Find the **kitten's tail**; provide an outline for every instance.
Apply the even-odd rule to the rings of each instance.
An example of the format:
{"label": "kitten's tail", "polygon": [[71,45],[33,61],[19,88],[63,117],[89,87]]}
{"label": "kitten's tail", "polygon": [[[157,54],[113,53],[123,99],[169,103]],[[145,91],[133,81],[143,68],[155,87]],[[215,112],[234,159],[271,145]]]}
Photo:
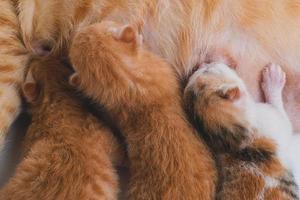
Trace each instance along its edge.
{"label": "kitten's tail", "polygon": [[19,94],[19,83],[23,80],[24,72],[27,63],[29,58],[29,55],[20,38],[21,38],[19,24],[16,12],[14,6],[10,0],[2,0],[0,3],[0,71],[0,149],[5,137],[10,126],[20,111],[20,107],[21,101]]}

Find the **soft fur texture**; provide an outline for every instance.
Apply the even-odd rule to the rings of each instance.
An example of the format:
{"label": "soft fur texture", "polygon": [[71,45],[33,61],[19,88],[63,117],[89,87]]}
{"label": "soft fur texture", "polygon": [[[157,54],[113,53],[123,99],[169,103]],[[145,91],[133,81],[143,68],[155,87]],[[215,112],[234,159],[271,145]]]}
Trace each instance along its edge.
{"label": "soft fur texture", "polygon": [[184,94],[185,102],[192,119],[207,141],[217,156],[220,163],[221,171],[221,189],[218,193],[218,198],[231,200],[250,199],[248,200],[263,199],[271,200],[278,199],[299,199],[298,188],[292,173],[290,173],[291,168],[290,164],[287,160],[288,154],[288,148],[292,134],[292,130],[290,122],[283,107],[282,96],[282,91],[285,84],[285,75],[279,66],[273,65],[268,66],[264,71],[262,77],[262,86],[266,99],[266,103],[255,103],[243,82],[234,71],[224,64],[218,63],[212,63],[210,64],[205,64],[192,75],[186,88]]}
{"label": "soft fur texture", "polygon": [[70,87],[67,79],[72,71],[58,62],[43,60],[32,62],[30,69],[23,87],[24,95],[28,102],[29,106],[29,110],[32,116],[32,122],[25,137],[24,146],[24,158],[19,165],[14,176],[10,180],[6,186],[0,192],[0,200],[19,200],[26,199],[31,200],[76,199],[80,200],[85,199],[101,199],[112,200],[117,199],[118,189],[118,178],[113,166],[115,164],[120,164],[124,158],[124,154],[123,150],[114,137],[109,129],[100,123],[98,119],[87,113],[76,99],[74,92]]}
{"label": "soft fur texture", "polygon": [[[281,64],[287,75],[287,84],[284,91],[284,99],[287,111],[297,132],[300,130],[300,99],[299,95],[300,85],[299,39],[300,31],[300,0],[277,1],[271,0],[241,0],[237,1],[229,0],[72,0],[37,0],[33,1],[23,0],[2,0],[1,4],[0,19],[1,32],[0,37],[16,39],[17,49],[21,45],[15,36],[19,29],[16,25],[16,13],[18,13],[21,30],[21,37],[28,50],[32,50],[35,54],[46,55],[50,51],[61,56],[66,55],[71,40],[75,32],[81,28],[104,19],[109,19],[133,24],[141,30],[144,36],[145,42],[151,50],[168,60],[182,77],[192,69],[198,63],[203,61],[209,53],[213,52],[217,48],[222,48],[228,51],[237,61],[239,74],[245,81],[251,93],[257,99],[261,99],[262,95],[259,84],[261,67],[272,61]],[[19,103],[16,88],[4,84],[0,91],[9,91],[0,98],[0,105],[5,104],[5,99],[10,99],[12,110],[17,110]],[[1,127],[8,127],[17,112],[7,115],[5,113],[7,109],[1,109],[1,123]],[[14,57],[13,72],[17,69],[23,69],[24,57]],[[13,32],[6,31],[8,27],[5,20],[8,13],[13,17]],[[17,83],[21,76],[16,79],[10,79],[12,84]],[[8,56],[1,54],[1,62]],[[6,131],[2,128],[2,139]],[[7,50],[6,44],[0,51]],[[6,79],[6,73],[0,73]],[[15,98],[10,98],[12,92]]]}
{"label": "soft fur texture", "polygon": [[195,132],[186,120],[181,106],[179,86],[171,66],[156,56],[143,49],[141,45],[142,39],[131,26],[122,26],[112,22],[103,22],[83,29],[74,38],[70,52],[70,57],[76,73],[69,80],[97,102],[105,106],[124,132],[128,146],[128,155],[130,162],[130,170],[131,176],[128,195],[129,199],[143,199],[148,200],[153,199],[164,199],[168,200],[183,199],[189,200],[200,199],[204,200],[213,199],[215,195],[216,171],[214,163],[210,153],[202,141],[197,138]]}
{"label": "soft fur texture", "polygon": [[19,113],[21,108],[20,109],[21,102],[18,90],[23,79],[24,70],[29,58],[29,54],[22,43],[21,37],[20,35],[21,33],[18,21],[16,10],[12,5],[12,1],[8,0],[1,0],[0,3],[0,71],[0,151],[2,148],[3,142],[5,138],[6,133],[13,121]]}

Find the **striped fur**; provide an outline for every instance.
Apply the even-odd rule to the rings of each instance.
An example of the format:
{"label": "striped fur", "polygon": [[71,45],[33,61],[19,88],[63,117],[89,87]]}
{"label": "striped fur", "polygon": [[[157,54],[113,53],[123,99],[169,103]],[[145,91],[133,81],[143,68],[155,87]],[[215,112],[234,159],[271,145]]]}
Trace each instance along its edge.
{"label": "striped fur", "polygon": [[16,13],[14,6],[10,0],[1,0],[0,3],[0,71],[0,150],[7,132],[10,126],[20,111],[21,101],[19,94],[19,86],[23,79],[24,70],[28,60],[29,55],[22,43],[21,38],[19,25]]}
{"label": "striped fur", "polygon": [[158,57],[145,50],[141,43],[141,39],[135,30],[129,26],[124,26],[111,22],[103,22],[88,27],[79,32],[75,37],[71,47],[70,56],[75,72],[70,81],[96,102],[105,106],[124,134],[127,143],[131,174],[128,193],[129,199],[150,200],[162,199],[169,200],[181,199],[190,200],[198,199],[205,200],[214,199],[215,195],[216,171],[214,163],[210,153],[204,143],[196,136],[195,132],[186,119],[181,106],[179,86],[171,66]]}
{"label": "striped fur", "polygon": [[25,96],[28,101],[29,111],[32,116],[32,122],[25,137],[23,154],[24,158],[17,168],[15,174],[4,187],[0,192],[0,200],[19,200],[26,199],[31,200],[76,199],[80,200],[85,199],[97,199],[116,200],[119,191],[118,184],[118,177],[113,166],[122,164],[125,155],[123,149],[114,137],[110,130],[84,109],[76,99],[75,91],[69,87],[67,79],[70,74],[70,70],[61,64],[55,61],[35,61],[31,64],[29,72],[33,77],[28,76],[23,88]]}
{"label": "striped fur", "polygon": [[228,51],[237,62],[237,69],[256,99],[261,99],[261,92],[258,82],[260,75],[261,67],[270,62],[281,64],[286,72],[288,80],[284,100],[287,105],[287,111],[292,121],[296,131],[300,131],[300,111],[299,96],[296,90],[300,90],[300,67],[299,56],[300,14],[300,0],[279,1],[267,0],[242,0],[238,1],[220,0],[87,0],[50,0],[46,1],[40,0],[33,1],[19,0],[19,9],[22,32],[26,44],[37,52],[43,52],[52,48],[52,52],[61,55],[67,55],[71,39],[77,30],[90,24],[107,19],[125,23],[131,23],[138,27],[143,34],[148,47],[171,63],[182,77],[192,69],[198,63],[202,63],[206,56],[217,48],[222,48]]}
{"label": "striped fur", "polygon": [[[284,94],[287,111],[292,121],[296,131],[300,131],[300,108],[298,90],[300,90],[299,40],[300,28],[299,0],[276,1],[270,0],[242,0],[237,2],[225,0],[104,0],[50,0],[46,1],[42,0],[31,1],[25,0],[2,0],[0,17],[10,16],[12,24],[0,26],[1,32],[5,33],[9,26],[13,31],[12,38],[17,41],[15,37],[16,33],[21,36],[27,49],[41,55],[47,54],[51,51],[61,56],[67,56],[71,39],[77,30],[90,24],[106,19],[115,20],[124,23],[131,23],[138,27],[143,34],[146,43],[151,50],[163,57],[173,65],[179,74],[183,77],[198,63],[203,61],[209,53],[218,48],[226,49],[237,61],[238,66],[244,66],[237,69],[252,93],[257,99],[261,99],[261,92],[258,84],[260,68],[271,61],[282,65],[287,73],[288,82]],[[12,79],[5,75],[1,75],[2,82],[0,88],[0,95],[8,97],[4,99],[15,99],[15,108],[19,102],[14,86],[8,86],[8,82],[16,82],[16,77]],[[1,109],[1,135],[5,133],[5,129],[13,119],[17,112],[6,114],[17,109]],[[13,64],[16,68],[21,69],[25,61],[20,55],[20,61],[15,60]],[[15,9],[19,15],[21,34],[17,25]],[[16,48],[25,48],[18,43]],[[5,100],[0,100],[2,108]],[[8,36],[4,34],[5,42]],[[13,2],[15,7],[11,7]]]}

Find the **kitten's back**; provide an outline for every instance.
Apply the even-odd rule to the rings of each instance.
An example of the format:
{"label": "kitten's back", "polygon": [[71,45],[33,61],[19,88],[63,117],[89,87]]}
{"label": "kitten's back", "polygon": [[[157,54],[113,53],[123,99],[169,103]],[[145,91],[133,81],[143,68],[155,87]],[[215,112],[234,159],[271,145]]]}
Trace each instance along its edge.
{"label": "kitten's back", "polygon": [[97,119],[85,111],[74,95],[74,91],[68,85],[68,76],[71,70],[55,61],[49,62],[38,62],[34,63],[30,70],[40,92],[37,98],[34,102],[29,102],[30,111],[32,115],[32,122],[25,137],[24,152],[25,157],[18,167],[15,174],[4,188],[0,192],[1,199],[50,199],[89,199],[94,198],[113,199],[117,199],[118,189],[118,177],[114,169],[114,164],[120,163],[124,156],[123,151],[109,129],[105,126]]}

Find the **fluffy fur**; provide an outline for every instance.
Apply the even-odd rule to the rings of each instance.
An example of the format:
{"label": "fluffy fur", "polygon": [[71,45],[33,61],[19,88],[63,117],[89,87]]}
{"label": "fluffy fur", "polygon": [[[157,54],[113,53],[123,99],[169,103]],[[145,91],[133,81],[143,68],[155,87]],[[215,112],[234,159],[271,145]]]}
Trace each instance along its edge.
{"label": "fluffy fur", "polygon": [[298,194],[298,188],[293,176],[290,172],[291,168],[286,159],[288,156],[288,148],[292,134],[292,130],[290,122],[283,107],[282,96],[282,91],[285,84],[285,75],[279,66],[271,65],[266,68],[263,73],[262,87],[266,98],[266,103],[255,103],[243,82],[234,71],[224,64],[218,63],[206,64],[195,72],[191,77],[184,93],[184,98],[189,111],[192,115],[197,128],[207,134],[202,135],[208,142],[220,161],[222,180],[222,186],[218,196],[219,199],[295,199],[299,199]]}
{"label": "fluffy fur", "polygon": [[28,52],[25,48],[22,42],[20,34],[21,33],[15,8],[10,0],[1,0],[0,3],[0,71],[0,150],[1,150],[6,133],[13,121],[20,112],[20,106],[21,102],[18,90],[23,79],[24,70],[28,60],[29,56]]}
{"label": "fluffy fur", "polygon": [[87,113],[74,96],[74,91],[69,87],[67,79],[71,72],[70,70],[58,62],[42,60],[32,62],[30,69],[23,87],[24,94],[29,104],[29,110],[32,116],[32,122],[27,132],[24,143],[24,158],[19,165],[14,175],[7,184],[0,192],[0,199],[5,200],[17,200],[28,199],[32,200],[75,199],[103,199],[110,200],[117,199],[118,189],[118,178],[113,166],[121,163],[124,157],[123,149],[121,148],[109,129],[103,125],[94,117],[91,114]]}
{"label": "fluffy fur", "polygon": [[[300,0],[277,1],[271,0],[241,0],[237,1],[223,0],[72,0],[37,0],[33,1],[23,0],[2,0],[1,5],[1,18],[9,12],[16,24],[16,9],[18,14],[21,28],[21,35],[28,50],[33,50],[33,52],[42,55],[48,54],[50,51],[61,56],[66,55],[72,38],[78,29],[105,19],[109,19],[134,24],[143,32],[145,42],[151,50],[168,60],[182,77],[192,69],[197,63],[201,63],[206,56],[216,48],[224,48],[231,54],[241,67],[237,69],[248,86],[249,90],[256,99],[262,97],[259,85],[260,72],[263,66],[271,61],[281,64],[287,75],[287,83],[284,93],[284,100],[287,111],[297,132],[300,130],[300,103],[299,96],[300,84],[299,80],[300,70],[299,58],[300,12]],[[17,92],[5,84],[3,89],[12,93]],[[8,26],[3,26],[1,21],[1,35],[6,32]],[[1,125],[6,127],[10,124],[1,119]],[[5,99],[11,99],[8,94],[0,100]],[[13,108],[17,109],[18,103],[14,103]],[[14,100],[19,101],[16,94]],[[13,119],[15,113],[8,118]],[[14,25],[12,30],[18,30]],[[18,68],[24,66],[17,64]],[[14,37],[15,33],[9,34]]]}
{"label": "fluffy fur", "polygon": [[83,29],[74,38],[70,52],[70,57],[76,73],[71,77],[70,81],[95,100],[105,106],[124,132],[128,146],[128,154],[130,162],[130,169],[131,177],[128,195],[130,199],[166,199],[170,200],[177,199],[191,200],[196,199],[214,199],[215,194],[216,172],[213,160],[209,151],[202,141],[198,139],[194,131],[186,120],[181,105],[178,82],[170,65],[141,47],[142,39],[131,26],[122,26],[112,22],[103,22]]}

